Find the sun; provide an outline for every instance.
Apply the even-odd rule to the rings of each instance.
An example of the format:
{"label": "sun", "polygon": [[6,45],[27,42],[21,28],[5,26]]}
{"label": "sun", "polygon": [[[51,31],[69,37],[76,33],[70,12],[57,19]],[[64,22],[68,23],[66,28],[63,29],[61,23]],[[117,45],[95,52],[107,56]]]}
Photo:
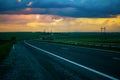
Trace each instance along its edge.
{"label": "sun", "polygon": [[38,15],[36,15],[36,19],[39,20],[40,16]]}

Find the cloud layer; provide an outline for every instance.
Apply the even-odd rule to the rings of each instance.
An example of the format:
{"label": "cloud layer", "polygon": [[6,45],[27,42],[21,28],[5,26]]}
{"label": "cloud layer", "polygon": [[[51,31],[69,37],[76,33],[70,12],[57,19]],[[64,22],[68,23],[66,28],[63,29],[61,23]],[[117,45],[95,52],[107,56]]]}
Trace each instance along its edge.
{"label": "cloud layer", "polygon": [[22,15],[9,15],[3,14],[5,15],[0,15],[0,32],[11,32],[24,31],[22,32],[27,31],[27,32],[31,31],[34,32],[38,31],[43,32],[45,29],[48,33],[49,32],[52,30],[54,32],[100,32],[101,30],[101,26],[104,27],[106,27],[106,31],[109,32],[120,32],[120,19],[118,15],[118,18],[77,18],[65,17],[50,15],[37,15],[39,14],[26,15],[20,14]]}
{"label": "cloud layer", "polygon": [[112,17],[117,15],[120,14],[120,9],[119,4],[120,6],[120,0],[0,0],[0,14],[49,14],[62,16],[75,17],[96,17],[94,18],[99,17]]}

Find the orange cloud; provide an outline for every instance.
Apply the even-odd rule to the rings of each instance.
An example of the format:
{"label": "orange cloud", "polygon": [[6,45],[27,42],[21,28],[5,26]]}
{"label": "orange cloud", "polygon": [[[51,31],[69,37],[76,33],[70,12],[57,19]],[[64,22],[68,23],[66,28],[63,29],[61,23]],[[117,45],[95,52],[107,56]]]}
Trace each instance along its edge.
{"label": "orange cloud", "polygon": [[101,25],[102,26],[106,27],[107,30],[105,31],[112,32],[120,32],[120,18],[117,17],[113,18],[77,18],[63,17],[51,15],[40,15],[38,14],[24,15],[20,14],[22,15],[0,15],[0,32],[5,31],[33,31],[31,32],[36,31],[43,31],[45,29],[46,31],[50,31],[52,27],[52,29],[53,31],[58,32],[76,32],[74,31],[83,32],[100,32]]}
{"label": "orange cloud", "polygon": [[33,9],[29,8],[25,8],[25,11],[31,11]]}
{"label": "orange cloud", "polygon": [[18,2],[22,2],[22,0],[18,0]]}

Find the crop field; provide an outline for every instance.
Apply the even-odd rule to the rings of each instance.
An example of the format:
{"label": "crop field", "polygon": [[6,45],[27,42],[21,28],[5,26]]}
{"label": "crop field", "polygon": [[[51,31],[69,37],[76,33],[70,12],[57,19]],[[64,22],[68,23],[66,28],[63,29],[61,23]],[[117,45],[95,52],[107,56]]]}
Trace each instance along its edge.
{"label": "crop field", "polygon": [[[101,35],[101,33],[73,33],[67,34],[66,32],[66,36],[64,33],[64,35],[60,34],[63,36],[56,36],[55,39],[57,41],[63,41],[68,42],[66,41],[71,42],[93,42],[102,43],[100,42],[105,43],[120,43],[120,33],[106,33],[106,35],[104,36]],[[102,38],[105,37],[104,39]]]}
{"label": "crop field", "polygon": [[50,33],[34,32],[15,32],[9,33],[11,32],[8,32],[4,33],[0,33],[0,40],[9,40],[13,37],[16,37],[17,40],[21,40],[32,39],[42,39],[44,37],[49,40],[49,38],[51,38],[56,41],[62,41],[77,42],[96,42],[100,43],[98,42],[107,43],[120,43],[120,33],[118,32],[119,33],[115,32],[113,33],[107,32],[109,33],[102,34],[98,32],[73,32],[57,33]]}

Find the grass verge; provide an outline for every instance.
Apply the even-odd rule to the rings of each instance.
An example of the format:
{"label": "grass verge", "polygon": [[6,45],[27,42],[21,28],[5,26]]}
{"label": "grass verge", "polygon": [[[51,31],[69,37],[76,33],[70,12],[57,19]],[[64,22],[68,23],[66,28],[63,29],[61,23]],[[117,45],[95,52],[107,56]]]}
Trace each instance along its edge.
{"label": "grass verge", "polygon": [[13,44],[13,42],[7,42],[5,43],[0,45],[0,65],[2,63],[5,58],[6,60],[6,58],[9,54],[11,48]]}
{"label": "grass verge", "polygon": [[80,39],[82,38],[63,38],[65,39],[61,38],[63,39],[55,39],[55,41],[62,42],[62,41],[67,42],[88,42],[101,43],[120,43],[120,39],[110,39],[102,40],[95,38],[91,39],[93,38]]}
{"label": "grass verge", "polygon": [[48,40],[44,41],[42,39],[42,42],[54,43],[59,44],[71,45],[76,46],[84,47],[93,48],[100,49],[109,50],[116,51],[120,51],[120,48],[116,47],[105,47],[101,45],[101,46],[88,45],[80,44],[78,44],[74,43],[76,44],[72,43],[64,42],[52,41],[46,41]]}

